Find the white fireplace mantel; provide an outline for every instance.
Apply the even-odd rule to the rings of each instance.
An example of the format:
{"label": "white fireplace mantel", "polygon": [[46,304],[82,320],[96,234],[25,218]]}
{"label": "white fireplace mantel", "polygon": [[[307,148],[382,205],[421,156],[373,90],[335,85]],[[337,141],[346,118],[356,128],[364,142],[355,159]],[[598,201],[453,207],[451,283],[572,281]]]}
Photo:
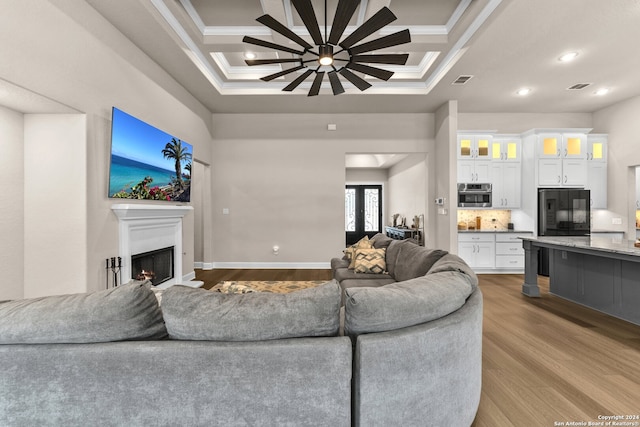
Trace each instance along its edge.
{"label": "white fireplace mantel", "polygon": [[183,269],[182,262],[183,254],[182,231],[182,219],[188,213],[194,209],[188,205],[123,204],[115,204],[110,208],[118,218],[119,226],[119,255],[122,259],[121,277],[127,282],[132,275],[131,270],[131,259],[132,255],[173,246],[174,250],[174,278],[158,285],[159,288],[165,288],[177,284],[181,284],[196,287],[202,286],[202,282],[192,281],[183,281]]}
{"label": "white fireplace mantel", "polygon": [[189,212],[193,210],[193,207],[188,205],[157,205],[135,204],[114,204],[111,208],[119,219],[123,220],[155,218],[182,218]]}

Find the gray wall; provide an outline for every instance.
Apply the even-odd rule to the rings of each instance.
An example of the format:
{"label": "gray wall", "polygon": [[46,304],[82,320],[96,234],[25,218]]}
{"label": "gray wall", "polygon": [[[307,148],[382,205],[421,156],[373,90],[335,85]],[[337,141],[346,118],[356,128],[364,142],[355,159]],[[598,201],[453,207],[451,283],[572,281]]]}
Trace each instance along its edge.
{"label": "gray wall", "polygon": [[[426,114],[267,115],[213,115],[214,147],[212,170],[213,184],[213,254],[216,266],[229,267],[273,266],[292,267],[326,267],[331,257],[339,254],[344,247],[344,209],[345,153],[425,153],[433,150],[433,115]],[[337,131],[326,131],[329,123],[337,124]],[[281,247],[278,256],[271,253],[274,245]],[[222,213],[224,208],[229,209],[229,216]]]}

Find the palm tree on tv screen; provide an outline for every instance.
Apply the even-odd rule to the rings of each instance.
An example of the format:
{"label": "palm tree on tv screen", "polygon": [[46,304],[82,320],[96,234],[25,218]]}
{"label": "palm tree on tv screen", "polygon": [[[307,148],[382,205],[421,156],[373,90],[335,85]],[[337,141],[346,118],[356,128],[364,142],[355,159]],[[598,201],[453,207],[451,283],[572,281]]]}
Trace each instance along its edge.
{"label": "palm tree on tv screen", "polygon": [[191,159],[191,153],[188,152],[186,147],[182,146],[182,142],[180,139],[172,138],[171,142],[168,142],[165,147],[162,151],[163,156],[168,159],[174,159],[175,161],[176,180],[179,188],[183,190],[184,186],[182,179],[182,170],[181,161],[187,161]]}

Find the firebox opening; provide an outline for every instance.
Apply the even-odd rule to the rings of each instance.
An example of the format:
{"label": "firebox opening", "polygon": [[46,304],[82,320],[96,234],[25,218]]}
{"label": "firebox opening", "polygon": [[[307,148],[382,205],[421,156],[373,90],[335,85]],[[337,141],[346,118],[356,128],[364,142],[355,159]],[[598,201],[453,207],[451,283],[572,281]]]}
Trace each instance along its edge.
{"label": "firebox opening", "polygon": [[156,286],[174,277],[174,265],[173,260],[174,246],[138,254],[132,255],[131,260],[131,265],[132,279],[139,280],[151,280],[152,285]]}

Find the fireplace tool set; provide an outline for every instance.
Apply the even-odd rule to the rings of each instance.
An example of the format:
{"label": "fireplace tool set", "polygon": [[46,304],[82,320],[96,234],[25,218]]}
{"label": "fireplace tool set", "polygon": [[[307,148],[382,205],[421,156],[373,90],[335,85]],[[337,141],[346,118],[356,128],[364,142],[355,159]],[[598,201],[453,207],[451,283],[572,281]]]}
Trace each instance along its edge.
{"label": "fireplace tool set", "polygon": [[106,279],[106,288],[109,289],[109,282],[110,284],[109,275],[109,271],[111,271],[113,280],[113,287],[117,287],[120,281],[119,276],[121,269],[122,264],[121,257],[112,257],[106,259],[106,272],[107,270]]}

